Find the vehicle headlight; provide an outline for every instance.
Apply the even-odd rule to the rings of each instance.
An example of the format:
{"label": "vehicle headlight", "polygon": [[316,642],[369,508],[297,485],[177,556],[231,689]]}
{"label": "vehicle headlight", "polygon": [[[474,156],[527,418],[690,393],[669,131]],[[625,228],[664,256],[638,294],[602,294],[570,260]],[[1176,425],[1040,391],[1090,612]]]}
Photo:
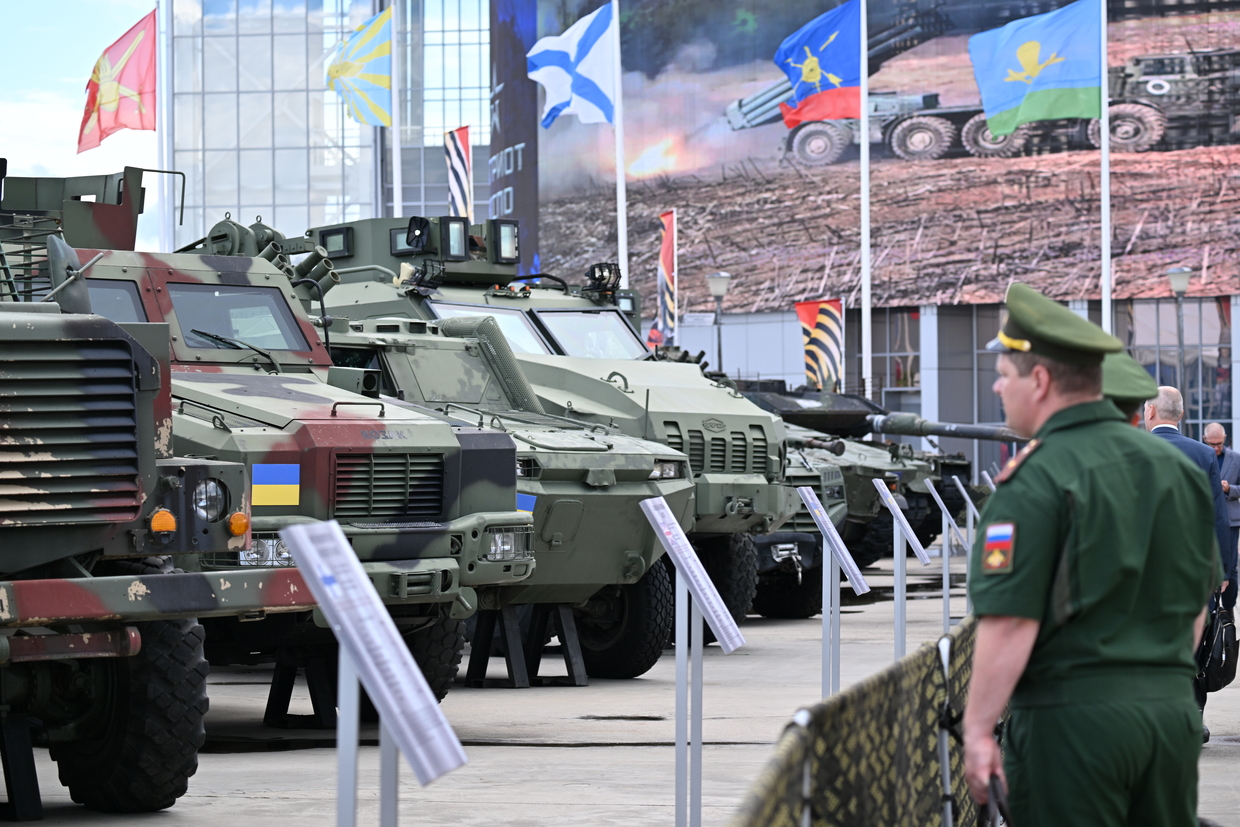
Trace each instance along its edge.
{"label": "vehicle headlight", "polygon": [[214,478],[200,481],[195,487],[192,496],[193,507],[198,517],[202,520],[209,522],[216,522],[225,512],[227,505],[227,494],[224,485]]}
{"label": "vehicle headlight", "polygon": [[676,479],[681,477],[681,463],[674,461],[657,460],[654,465],[654,469],[648,478],[652,480],[663,479]]}
{"label": "vehicle headlight", "polygon": [[489,529],[490,545],[486,555],[487,561],[507,561],[533,558],[532,531],[526,527],[498,527]]}
{"label": "vehicle headlight", "polygon": [[251,549],[240,553],[238,563],[242,566],[293,567],[293,559],[290,551],[282,539],[277,536],[268,537],[253,537]]}

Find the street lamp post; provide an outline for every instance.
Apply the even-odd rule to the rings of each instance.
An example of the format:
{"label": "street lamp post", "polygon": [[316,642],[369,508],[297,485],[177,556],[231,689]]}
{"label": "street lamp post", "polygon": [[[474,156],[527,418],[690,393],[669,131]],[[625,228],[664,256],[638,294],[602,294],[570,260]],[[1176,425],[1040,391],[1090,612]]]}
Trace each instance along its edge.
{"label": "street lamp post", "polygon": [[717,369],[721,372],[723,371],[722,360],[722,326],[723,300],[727,293],[732,276],[726,272],[721,271],[705,276],[708,289],[716,304],[716,315],[715,322],[717,334]]}
{"label": "street lamp post", "polygon": [[1177,336],[1178,355],[1177,362],[1177,382],[1187,406],[1189,397],[1189,383],[1185,375],[1184,315],[1183,310],[1183,301],[1188,288],[1192,270],[1187,267],[1180,266],[1169,269],[1166,274],[1172,291],[1176,300]]}

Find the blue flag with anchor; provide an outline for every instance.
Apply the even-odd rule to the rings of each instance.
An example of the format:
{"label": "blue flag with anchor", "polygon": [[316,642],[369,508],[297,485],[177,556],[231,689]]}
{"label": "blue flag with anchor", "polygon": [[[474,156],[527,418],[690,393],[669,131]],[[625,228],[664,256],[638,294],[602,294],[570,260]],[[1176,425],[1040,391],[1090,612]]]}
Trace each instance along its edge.
{"label": "blue flag with anchor", "polygon": [[545,92],[545,103],[541,124],[546,129],[561,115],[575,114],[582,123],[614,123],[614,102],[616,93],[614,8],[608,3],[582,18],[560,35],[540,39],[527,54],[528,77],[541,85]]}

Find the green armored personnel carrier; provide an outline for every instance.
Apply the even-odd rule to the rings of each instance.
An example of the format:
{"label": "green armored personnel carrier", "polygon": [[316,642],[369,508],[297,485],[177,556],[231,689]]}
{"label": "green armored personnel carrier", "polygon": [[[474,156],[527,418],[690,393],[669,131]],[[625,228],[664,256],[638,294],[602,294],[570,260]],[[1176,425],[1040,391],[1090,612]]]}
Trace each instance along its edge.
{"label": "green armored personnel carrier", "polygon": [[[517,443],[518,505],[533,514],[536,571],[520,584],[490,593],[505,604],[572,603],[586,671],[592,676],[629,679],[648,671],[660,657],[671,626],[672,589],[666,568],[658,561],[664,552],[638,506],[642,499],[662,496],[687,530],[693,526],[693,488],[685,455],[661,444],[625,436],[615,429],[545,413],[496,322],[486,316],[430,322],[403,318],[373,319],[332,326],[332,356],[335,363],[378,372],[382,400],[420,410],[429,409],[503,430]],[[498,604],[484,602],[481,608],[498,608]]]}
{"label": "green armored personnel carrier", "polygon": [[[176,571],[202,554],[245,555],[251,549],[250,485],[244,464],[173,454],[168,326],[148,323],[119,325],[93,312],[81,275],[89,269],[61,239],[90,240],[140,201],[140,172],[78,179],[4,179],[0,158],[0,535],[0,673],[5,711],[0,720],[9,819],[30,821],[42,815],[32,746],[47,746],[74,801],[104,812],[141,812],[169,808],[186,790],[205,737],[207,663],[199,618],[307,612],[314,603],[298,571],[253,568],[216,575]],[[68,211],[62,203],[83,194],[94,198]],[[121,185],[135,197],[121,203]]]}
{"label": "green armored personnel carrier", "polygon": [[629,319],[639,312],[637,294],[617,289],[618,273],[612,265],[596,265],[587,285],[577,288],[551,276],[536,285],[516,282],[517,224],[499,219],[470,227],[464,218],[365,220],[311,230],[304,239],[287,239],[288,252],[316,250],[329,257],[342,279],[323,296],[327,314],[356,320],[395,317],[437,319],[492,316],[499,325],[546,413],[616,428],[628,436],[660,442],[688,456],[696,491],[691,539],[732,614],[741,620],[750,607],[756,582],[756,536],[780,526],[799,507],[795,492],[781,484],[784,455],[782,422],[744,399],[732,386],[705,378],[697,365],[658,361],[645,347]]}

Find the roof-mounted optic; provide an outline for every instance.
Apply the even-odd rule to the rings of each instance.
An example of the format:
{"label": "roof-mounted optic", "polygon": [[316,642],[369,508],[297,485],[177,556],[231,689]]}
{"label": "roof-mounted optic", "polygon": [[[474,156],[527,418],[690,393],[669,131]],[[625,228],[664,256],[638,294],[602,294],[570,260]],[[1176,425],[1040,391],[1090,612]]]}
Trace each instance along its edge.
{"label": "roof-mounted optic", "polygon": [[582,289],[582,294],[595,294],[603,296],[613,295],[620,286],[621,274],[618,264],[612,263],[598,263],[591,265],[586,274],[587,283]]}
{"label": "roof-mounted optic", "polygon": [[503,219],[489,219],[487,223],[487,238],[489,259],[494,263],[503,264],[518,264],[520,259],[519,244],[519,222],[515,220]]}
{"label": "roof-mounted optic", "polygon": [[439,218],[438,258],[447,261],[469,261],[469,226],[468,219],[464,217],[453,217],[445,216]]}
{"label": "roof-mounted optic", "polygon": [[336,259],[350,257],[353,253],[353,227],[339,227],[319,232],[319,245],[327,250],[329,256]]}

